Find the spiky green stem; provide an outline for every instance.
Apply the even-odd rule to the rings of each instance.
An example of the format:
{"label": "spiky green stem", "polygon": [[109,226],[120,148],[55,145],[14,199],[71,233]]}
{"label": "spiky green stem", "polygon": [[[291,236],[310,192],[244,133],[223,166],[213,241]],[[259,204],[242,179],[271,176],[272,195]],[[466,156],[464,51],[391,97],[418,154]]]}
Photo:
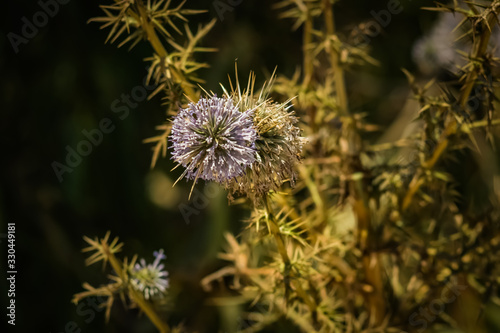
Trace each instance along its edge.
{"label": "spiky green stem", "polygon": [[[332,47],[329,53],[331,65],[334,72],[335,85],[337,97],[338,101],[337,102],[340,109],[342,113],[348,113],[348,104],[347,93],[345,85],[345,79],[344,70],[340,63],[340,56],[336,50]],[[335,24],[332,5],[330,4],[330,0],[323,0],[324,10],[324,16],[326,28],[327,36],[335,36]]]}
{"label": "spiky green stem", "polygon": [[[165,59],[168,55],[168,53],[163,45],[160,40],[151,22],[145,6],[142,0],[137,0],[136,4],[139,12],[139,19],[142,27],[147,36],[147,39],[157,54],[161,59]],[[194,90],[189,84],[181,72],[170,66],[169,70],[170,70],[175,81],[180,84],[187,97],[192,101],[197,101],[198,96]]]}
{"label": "spiky green stem", "polygon": [[[496,23],[498,13],[500,10],[500,1],[496,0],[491,6],[492,9],[487,18],[487,22],[482,22],[482,32],[475,47],[473,55],[474,60],[480,59],[485,55],[489,41],[491,36],[491,32],[490,28]],[[450,142],[449,137],[457,132],[458,124],[456,119],[452,119],[448,124],[444,130],[437,146],[430,158],[421,165],[425,169],[432,169],[442,156],[446,152]],[[476,66],[468,73],[460,95],[459,102],[461,107],[465,109],[471,93],[475,85],[479,72],[480,67]],[[402,209],[405,210],[410,206],[414,196],[425,182],[421,178],[423,172],[417,172],[410,183],[409,188],[402,202]]]}
{"label": "spiky green stem", "polygon": [[291,280],[298,296],[303,299],[303,300],[310,309],[311,313],[315,313],[317,307],[314,301],[310,298],[302,287],[300,281],[294,280],[293,272],[291,268],[291,262],[287,251],[286,246],[277,222],[272,209],[270,201],[267,194],[263,197],[266,214],[266,221],[270,232],[273,236],[275,240],[277,247],[279,253],[283,261],[284,265],[284,274],[283,272],[285,287],[285,295],[287,295]]}
{"label": "spiky green stem", "polygon": [[313,63],[313,58],[311,46],[312,40],[313,21],[311,16],[308,12],[307,18],[304,24],[303,35],[303,53],[304,57],[303,61],[304,73],[304,78],[303,83],[306,87],[310,85],[312,78],[314,68]]}

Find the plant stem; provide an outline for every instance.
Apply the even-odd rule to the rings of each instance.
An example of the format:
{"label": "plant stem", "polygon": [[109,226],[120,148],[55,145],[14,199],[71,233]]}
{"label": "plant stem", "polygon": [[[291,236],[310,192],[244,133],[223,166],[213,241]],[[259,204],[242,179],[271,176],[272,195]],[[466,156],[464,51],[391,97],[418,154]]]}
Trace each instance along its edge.
{"label": "plant stem", "polygon": [[147,316],[156,327],[160,333],[169,333],[170,329],[166,323],[159,317],[150,304],[146,301],[144,299],[140,294],[131,287],[129,287],[129,296],[141,309]]}
{"label": "plant stem", "polygon": [[[348,103],[347,94],[346,90],[345,83],[344,71],[340,63],[340,56],[337,51],[332,46],[329,52],[331,65],[334,73],[335,85],[337,95],[338,103],[341,113],[348,114]],[[333,11],[332,6],[329,0],[323,0],[325,25],[326,25],[327,38],[331,38],[335,36],[335,25]]]}
{"label": "plant stem", "polygon": [[[160,40],[151,22],[145,6],[142,0],[137,0],[136,4],[140,15],[139,19],[142,27],[147,36],[149,42],[159,57],[164,61],[168,55],[166,50]],[[180,84],[187,97],[192,101],[196,101],[198,97],[196,93],[186,80],[182,73],[172,66],[169,69],[177,83]],[[162,66],[164,66],[164,62],[162,60]]]}
{"label": "plant stem", "polygon": [[278,250],[286,266],[290,266],[290,260],[286,248],[285,244],[280,232],[278,224],[276,222],[274,215],[272,211],[271,205],[267,195],[264,195],[264,201],[265,205],[268,225],[270,232],[275,238]]}
{"label": "plant stem", "polygon": [[311,50],[313,23],[312,17],[308,13],[307,18],[304,24],[303,35],[303,50],[304,58],[303,62],[304,72],[304,78],[303,83],[305,87],[308,87],[311,83],[313,73],[314,69],[313,62],[313,58]]}
{"label": "plant stem", "polygon": [[[286,249],[285,243],[283,239],[277,222],[272,211],[271,204],[267,194],[265,195],[263,201],[264,199],[264,206],[266,210],[266,219],[270,233],[274,236],[278,250],[283,261],[284,265],[284,277],[285,287],[289,288],[291,278],[296,292],[299,297],[302,298],[312,313],[316,313],[316,305],[314,301],[307,294],[300,284],[301,281],[293,280],[294,277],[291,268],[291,262]],[[287,293],[285,291],[285,296]]]}
{"label": "plant stem", "polygon": [[[382,268],[380,262],[379,254],[372,252],[375,241],[371,220],[369,204],[369,191],[365,183],[363,167],[359,158],[359,151],[362,150],[360,137],[354,117],[349,113],[349,109],[345,82],[344,71],[340,63],[340,56],[333,46],[330,50],[330,60],[334,75],[338,104],[341,114],[347,115],[344,126],[344,130],[347,134],[343,151],[345,155],[350,162],[346,162],[347,166],[347,172],[352,178],[350,183],[353,202],[353,209],[357,219],[357,225],[358,245],[363,254],[363,264],[366,282],[374,289],[366,295],[370,317],[370,326],[378,326],[382,323],[386,313],[386,306],[383,292],[384,290],[382,275]],[[329,0],[323,0],[324,14],[327,35],[327,39],[335,37],[335,25],[333,11],[333,7]]]}
{"label": "plant stem", "polygon": [[383,291],[382,268],[380,262],[379,254],[373,251],[374,244],[375,242],[368,202],[368,198],[366,186],[364,183],[363,174],[359,172],[351,175],[353,180],[351,184],[353,192],[355,195],[353,204],[353,208],[357,218],[357,234],[358,242],[362,255],[362,261],[365,274],[365,281],[374,289],[366,294],[370,318],[370,323],[372,327],[379,326],[382,322],[386,313],[386,306]]}

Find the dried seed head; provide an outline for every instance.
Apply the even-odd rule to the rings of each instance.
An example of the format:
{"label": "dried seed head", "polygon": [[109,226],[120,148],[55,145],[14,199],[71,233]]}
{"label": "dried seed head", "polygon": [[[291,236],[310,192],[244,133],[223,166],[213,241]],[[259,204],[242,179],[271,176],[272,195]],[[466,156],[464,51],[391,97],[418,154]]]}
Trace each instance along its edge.
{"label": "dried seed head", "polygon": [[292,186],[294,185],[296,176],[294,167],[296,162],[300,161],[300,154],[303,142],[300,136],[300,130],[296,125],[297,119],[286,105],[270,101],[266,102],[256,109],[254,121],[259,137],[256,141],[255,145],[257,150],[257,158],[253,164],[247,168],[245,173],[229,181],[226,186],[230,191],[230,193],[240,193],[246,195],[254,200],[269,192],[278,190],[284,182],[289,181]]}
{"label": "dried seed head", "polygon": [[230,180],[225,184],[230,194],[244,194],[255,202],[270,191],[277,191],[285,181],[289,181],[293,187],[296,178],[295,165],[300,159],[304,139],[300,136],[301,130],[296,126],[298,121],[290,107],[290,101],[283,103],[277,103],[268,98],[273,79],[266,85],[266,83],[258,95],[254,95],[253,90],[255,77],[251,74],[246,91],[242,93],[237,83],[237,90],[232,93],[232,97],[237,103],[241,110],[252,109],[254,113],[253,123],[257,131],[258,137],[255,143],[257,154],[256,160],[247,168],[246,172]]}

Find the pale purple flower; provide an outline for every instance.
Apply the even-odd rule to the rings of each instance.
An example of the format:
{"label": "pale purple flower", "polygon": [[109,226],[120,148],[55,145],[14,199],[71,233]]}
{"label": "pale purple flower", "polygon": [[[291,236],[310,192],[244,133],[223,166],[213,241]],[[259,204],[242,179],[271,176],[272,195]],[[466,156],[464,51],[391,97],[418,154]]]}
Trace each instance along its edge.
{"label": "pale purple flower", "polygon": [[160,261],[166,258],[162,249],[154,252],[155,259],[152,264],[147,264],[143,258],[133,266],[131,273],[131,282],[135,289],[143,293],[145,299],[148,299],[160,296],[164,294],[169,285],[168,276],[168,272],[164,270],[164,266]]}
{"label": "pale purple flower", "polygon": [[231,98],[214,96],[209,98],[201,98],[196,104],[190,103],[188,107],[180,110],[173,122],[170,139],[173,159],[186,168],[180,178],[185,176],[190,179],[201,179],[223,183],[235,177],[243,174],[248,166],[252,164],[256,158],[255,141],[259,138],[253,122],[253,110],[240,111]]}

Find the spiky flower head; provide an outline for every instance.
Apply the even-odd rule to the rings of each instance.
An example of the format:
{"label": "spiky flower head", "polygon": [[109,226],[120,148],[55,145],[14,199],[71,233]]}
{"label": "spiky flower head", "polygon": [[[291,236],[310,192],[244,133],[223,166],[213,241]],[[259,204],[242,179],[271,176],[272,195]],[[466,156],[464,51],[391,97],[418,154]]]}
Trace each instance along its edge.
{"label": "spiky flower head", "polygon": [[145,260],[142,259],[134,265],[131,271],[131,282],[134,288],[135,289],[143,294],[146,299],[161,297],[165,292],[169,285],[168,276],[168,272],[164,270],[164,266],[160,261],[166,258],[166,257],[162,249],[154,252],[155,259],[152,264],[147,264]]}
{"label": "spiky flower head", "polygon": [[215,181],[222,184],[235,177],[243,174],[246,168],[254,162],[256,158],[255,142],[257,138],[257,133],[253,125],[254,110],[250,109],[241,110],[236,106],[231,98],[213,96],[209,98],[202,98],[196,103],[190,103],[188,107],[180,110],[174,120],[170,137],[173,149],[172,158],[181,165],[185,167],[185,170],[179,179],[185,176],[190,179],[202,179],[210,181]]}
{"label": "spiky flower head", "polygon": [[296,178],[295,165],[299,160],[304,140],[301,136],[301,131],[297,126],[298,120],[291,109],[290,99],[283,103],[276,102],[268,97],[272,87],[274,75],[262,88],[258,94],[254,92],[255,76],[251,73],[247,88],[242,92],[236,77],[236,87],[230,94],[225,90],[226,94],[236,100],[241,110],[250,109],[254,110],[253,122],[259,137],[255,143],[257,154],[255,161],[247,168],[246,172],[232,179],[225,184],[231,194],[243,194],[257,202],[261,197],[271,191],[276,191],[288,180],[293,187]]}

